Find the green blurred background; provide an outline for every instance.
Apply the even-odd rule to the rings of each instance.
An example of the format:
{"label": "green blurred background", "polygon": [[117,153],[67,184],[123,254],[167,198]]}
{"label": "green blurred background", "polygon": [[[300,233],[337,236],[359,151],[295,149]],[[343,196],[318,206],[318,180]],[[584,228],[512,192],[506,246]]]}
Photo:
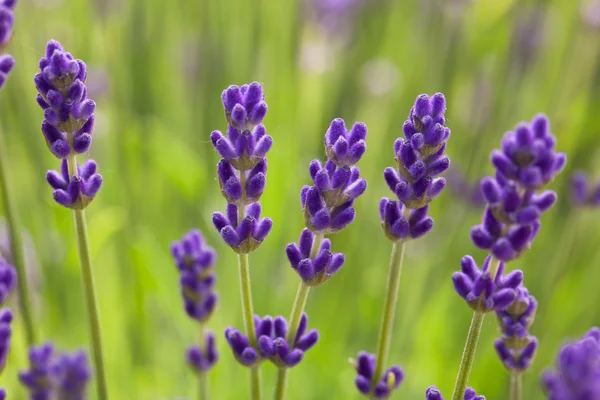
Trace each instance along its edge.
{"label": "green blurred background", "polygon": [[[336,277],[312,292],[307,305],[311,327],[319,328],[322,340],[290,374],[289,399],[355,399],[354,372],[346,360],[361,350],[375,350],[391,245],[379,229],[378,200],[390,194],[382,179],[383,168],[394,163],[392,145],[417,94],[444,91],[448,102],[447,120],[452,133],[448,146],[454,173],[473,183],[492,170],[487,158],[506,130],[541,111],[549,114],[559,150],[568,152],[568,167],[551,186],[559,192],[559,204],[543,217],[543,226],[531,250],[509,267],[525,269],[526,284],[541,303],[533,332],[541,341],[532,369],[525,376],[525,399],[544,398],[537,382],[540,371],[552,364],[557,350],[566,337],[578,337],[600,320],[598,211],[574,209],[569,199],[568,178],[573,168],[600,171],[600,26],[597,13],[573,0],[534,1],[346,0],[340,3],[355,3],[332,12],[313,7],[319,0],[292,1],[194,0],[21,0],[16,10],[15,36],[8,50],[18,63],[0,97],[1,126],[7,136],[11,172],[23,227],[32,236],[38,262],[31,265],[38,336],[64,349],[87,348],[88,337],[71,212],[54,204],[44,174],[59,164],[46,148],[39,128],[43,116],[35,101],[34,73],[47,41],[52,37],[88,64],[90,95],[97,103],[97,126],[90,154],[98,163],[105,185],[87,213],[96,276],[111,399],[195,398],[197,383],[184,361],[184,349],[198,338],[197,326],[185,316],[179,292],[178,274],[169,254],[169,244],[192,227],[199,227],[219,253],[217,269],[220,305],[210,325],[218,334],[221,359],[209,376],[213,399],[247,399],[248,373],[234,361],[221,335],[226,326],[242,327],[235,254],[224,246],[210,221],[212,211],[225,209],[215,176],[217,157],[208,138],[213,129],[227,129],[219,96],[224,87],[258,80],[263,83],[269,110],[265,124],[276,143],[269,154],[268,186],[263,197],[264,212],[276,223],[267,241],[250,257],[255,310],[261,314],[288,316],[299,279],[286,262],[284,246],[296,240],[303,226],[299,189],[310,181],[306,167],[313,158],[323,158],[322,136],[333,117],[363,121],[369,126],[368,152],[359,166],[370,187],[357,203],[357,219],[345,232],[332,237],[334,249],[347,254],[347,263]],[[486,255],[471,244],[468,229],[479,220],[482,209],[465,198],[465,190],[447,190],[430,206],[436,227],[426,238],[408,244],[390,360],[403,366],[407,376],[395,399],[423,399],[426,387],[436,383],[449,398],[472,314],[464,302],[454,293],[450,277],[464,254],[472,254],[480,263]],[[508,378],[492,347],[498,333],[494,316],[487,317],[469,384],[493,400],[507,398]],[[15,377],[27,364],[21,326],[17,317],[11,355],[2,383],[14,399],[26,398]],[[267,362],[263,368],[264,397],[270,399],[277,370]]]}

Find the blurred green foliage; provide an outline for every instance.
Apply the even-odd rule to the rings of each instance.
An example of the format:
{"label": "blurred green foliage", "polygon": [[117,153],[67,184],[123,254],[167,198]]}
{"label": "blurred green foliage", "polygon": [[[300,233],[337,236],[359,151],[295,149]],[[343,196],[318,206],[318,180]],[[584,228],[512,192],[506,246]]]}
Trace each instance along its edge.
{"label": "blurred green foliage", "polygon": [[[307,165],[312,158],[323,158],[322,137],[331,119],[340,116],[350,123],[360,119],[369,125],[368,150],[360,168],[370,187],[357,204],[358,218],[346,231],[332,238],[334,249],[347,253],[347,264],[335,278],[312,292],[307,306],[311,327],[319,328],[323,339],[290,374],[289,399],[358,399],[353,383],[354,372],[346,360],[362,349],[375,350],[391,244],[379,229],[378,198],[391,195],[381,179],[384,167],[393,164],[392,145],[417,94],[443,91],[448,101],[447,122],[453,133],[447,149],[453,163],[475,181],[492,170],[487,157],[507,129],[541,111],[549,115],[559,148],[569,154],[568,168],[552,185],[560,194],[559,204],[543,217],[543,226],[531,250],[509,267],[524,269],[528,287],[541,303],[533,330],[540,340],[539,353],[525,379],[525,399],[543,398],[537,376],[551,364],[565,337],[579,336],[600,321],[598,212],[573,209],[568,198],[568,175],[574,168],[599,171],[600,33],[583,24],[577,0],[513,1],[368,0],[345,33],[324,33],[296,1],[138,0],[21,0],[16,10],[16,32],[9,50],[18,63],[0,97],[1,127],[7,135],[11,170],[23,226],[32,235],[39,259],[34,296],[38,335],[66,349],[87,347],[88,339],[71,212],[54,204],[43,174],[59,164],[46,149],[39,128],[43,116],[37,105],[32,80],[47,39],[54,38],[88,64],[91,96],[97,103],[97,126],[91,153],[104,177],[104,188],[87,212],[100,304],[110,389],[113,399],[195,398],[197,383],[184,361],[184,350],[198,338],[197,326],[185,316],[180,298],[177,273],[169,254],[169,244],[192,227],[199,227],[219,252],[218,285],[221,301],[210,327],[218,333],[221,360],[209,379],[214,399],[246,399],[249,374],[234,361],[221,334],[227,325],[242,327],[235,255],[224,246],[209,220],[213,211],[225,209],[215,177],[216,156],[208,137],[213,129],[226,129],[219,95],[226,86],[258,80],[264,84],[269,110],[265,123],[276,144],[269,154],[268,186],[263,198],[264,212],[276,222],[269,239],[250,257],[255,308],[260,314],[288,316],[298,279],[285,260],[284,245],[296,240],[303,225],[299,202],[299,189],[308,182]],[[396,398],[421,399],[427,386],[436,384],[450,397],[472,311],[453,291],[450,276],[466,253],[482,261],[485,254],[470,244],[468,229],[480,219],[481,210],[446,192],[430,208],[437,225],[430,235],[408,245],[390,361],[403,365],[407,376]],[[507,398],[508,377],[495,354],[492,341],[498,334],[494,316],[487,317],[469,384],[492,400]],[[14,399],[26,398],[15,377],[27,365],[21,326],[17,318],[11,355],[2,383]],[[263,369],[264,398],[270,398],[277,370],[267,363]],[[541,12],[539,27],[524,21],[535,12]]]}

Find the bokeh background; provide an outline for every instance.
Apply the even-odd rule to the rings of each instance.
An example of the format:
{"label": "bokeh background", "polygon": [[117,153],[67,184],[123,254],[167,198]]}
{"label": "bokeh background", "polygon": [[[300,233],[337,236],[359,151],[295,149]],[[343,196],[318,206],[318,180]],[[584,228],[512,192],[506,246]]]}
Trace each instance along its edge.
{"label": "bokeh background", "polygon": [[[184,350],[198,338],[197,326],[184,315],[176,271],[168,245],[192,227],[199,227],[220,254],[217,268],[220,306],[210,325],[218,333],[221,361],[210,375],[211,399],[247,399],[248,371],[235,363],[221,335],[226,326],[242,327],[235,254],[225,247],[210,222],[212,211],[225,209],[215,177],[217,158],[208,138],[212,130],[227,128],[219,96],[224,87],[258,80],[264,85],[269,112],[264,123],[276,142],[269,156],[268,186],[263,198],[264,212],[275,221],[274,229],[261,248],[250,256],[255,309],[261,314],[289,315],[298,279],[285,260],[284,245],[296,240],[303,225],[298,192],[309,180],[307,165],[313,158],[323,158],[322,136],[333,117],[363,121],[369,126],[368,150],[360,166],[370,188],[357,202],[357,220],[342,233],[332,238],[334,249],[346,253],[348,262],[336,277],[312,292],[307,305],[311,326],[321,329],[322,340],[291,373],[288,399],[359,399],[353,386],[354,372],[346,360],[362,349],[375,351],[391,244],[379,229],[378,200],[389,194],[382,177],[383,168],[394,163],[392,145],[417,94],[443,91],[448,101],[447,123],[453,132],[447,148],[453,163],[449,188],[430,206],[436,227],[426,238],[408,244],[390,360],[403,365],[407,377],[395,398],[422,399],[427,386],[436,384],[450,397],[472,312],[453,291],[450,277],[464,254],[472,254],[480,263],[486,255],[471,244],[468,229],[479,220],[483,208],[477,200],[476,181],[493,171],[487,158],[506,130],[542,111],[548,114],[561,151],[568,152],[568,167],[552,185],[560,195],[558,205],[543,217],[541,230],[531,250],[509,267],[525,269],[526,284],[541,303],[533,330],[541,344],[533,366],[525,377],[525,399],[542,399],[538,375],[553,362],[557,350],[567,337],[578,337],[600,321],[600,240],[598,211],[574,208],[569,195],[569,176],[574,169],[584,169],[592,175],[600,170],[600,4],[575,1],[468,0],[276,0],[176,0],[19,0],[15,35],[9,49],[18,63],[0,97],[1,125],[7,136],[11,171],[23,227],[30,235],[37,262],[30,264],[38,335],[64,349],[89,348],[71,211],[54,204],[43,175],[59,163],[47,150],[39,128],[43,115],[36,103],[32,79],[47,40],[54,38],[88,64],[90,96],[97,102],[97,126],[91,153],[104,177],[104,187],[87,212],[96,277],[110,389],[113,399],[195,398],[197,383],[184,361]],[[508,378],[492,346],[498,333],[494,316],[487,317],[469,384],[493,400],[507,398]],[[15,377],[27,365],[21,326],[16,320],[11,358],[1,381],[14,399],[26,398]],[[277,370],[267,362],[263,369],[264,398],[270,398]]]}

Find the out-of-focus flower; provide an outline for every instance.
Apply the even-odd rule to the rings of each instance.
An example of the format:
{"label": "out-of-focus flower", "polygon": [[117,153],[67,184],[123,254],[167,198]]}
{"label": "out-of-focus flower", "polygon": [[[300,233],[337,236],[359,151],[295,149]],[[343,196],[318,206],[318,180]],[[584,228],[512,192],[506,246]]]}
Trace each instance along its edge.
{"label": "out-of-focus flower", "polygon": [[591,29],[595,30],[600,29],[600,0],[590,0],[582,2],[580,9],[581,17],[584,23]]}
{"label": "out-of-focus flower", "polygon": [[374,59],[369,61],[362,67],[361,76],[362,83],[366,90],[372,95],[378,97],[387,95],[394,92],[401,78],[400,72],[394,63],[386,59]]}
{"label": "out-of-focus flower", "polygon": [[448,186],[453,196],[464,201],[467,204],[473,208],[480,208],[485,206],[486,202],[481,189],[479,179],[477,182],[471,183],[467,177],[465,176],[463,172],[456,168],[451,167],[447,172],[446,177],[448,182]]}
{"label": "out-of-focus flower", "polygon": [[211,369],[218,360],[218,352],[215,343],[214,333],[208,332],[204,335],[202,346],[195,345],[188,348],[187,355],[187,361],[191,368],[198,374],[204,373]]}
{"label": "out-of-focus flower", "polygon": [[12,332],[11,328],[11,324],[13,317],[13,315],[10,309],[5,308],[0,310],[0,375],[4,368],[8,355],[10,347],[10,341]]}
{"label": "out-of-focus flower", "polygon": [[584,207],[595,208],[600,206],[600,181],[593,183],[591,183],[588,176],[582,171],[577,171],[571,175],[571,196],[573,204],[578,207]]}
{"label": "out-of-focus flower", "polygon": [[518,15],[514,22],[512,29],[511,48],[510,50],[515,67],[521,72],[529,68],[539,54],[542,47],[544,46],[547,34],[545,24],[548,10],[544,5],[539,5],[534,7],[520,7],[518,10]]}
{"label": "out-of-focus flower", "polygon": [[17,280],[17,276],[14,267],[5,260],[0,256],[0,305],[4,303],[4,302],[15,287]]}

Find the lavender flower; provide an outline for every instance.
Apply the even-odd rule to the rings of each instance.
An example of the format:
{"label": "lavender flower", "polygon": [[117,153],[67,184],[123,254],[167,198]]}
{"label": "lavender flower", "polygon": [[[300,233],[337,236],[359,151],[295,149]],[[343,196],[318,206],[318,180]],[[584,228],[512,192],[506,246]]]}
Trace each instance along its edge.
{"label": "lavender flower", "polygon": [[355,379],[355,384],[359,392],[367,396],[371,395],[376,399],[385,399],[389,397],[394,390],[398,389],[404,377],[404,372],[399,366],[395,365],[391,367],[383,373],[382,378],[372,388],[372,381],[375,373],[376,359],[375,355],[363,351],[358,354],[355,367],[358,375]]}
{"label": "lavender flower", "polygon": [[556,370],[547,371],[543,376],[543,386],[549,400],[583,400],[600,398],[600,328],[593,328],[578,342],[566,344],[560,351],[556,361]]}
{"label": "lavender flower", "polygon": [[490,250],[495,257],[503,261],[509,261],[518,257],[529,248],[540,227],[539,217],[556,202],[556,194],[549,190],[538,193],[544,186],[551,182],[555,175],[565,166],[566,154],[554,152],[555,138],[549,131],[549,123],[546,116],[537,115],[529,125],[522,122],[514,131],[506,133],[502,141],[502,150],[493,150],[491,157],[492,164],[497,168],[495,179],[490,177],[482,179],[481,188],[488,205],[481,224],[472,228],[471,237],[475,245],[481,249]]}
{"label": "lavender flower", "polygon": [[227,216],[217,211],[213,215],[213,224],[220,233],[225,243],[229,246],[236,252],[240,254],[247,254],[257,249],[269,233],[272,227],[273,221],[269,218],[260,219],[261,211],[260,203],[256,202],[249,205],[246,210],[246,216],[239,222],[238,207],[232,204],[227,204]]}
{"label": "lavender flower", "polygon": [[[0,55],[0,87],[1,89],[4,85],[10,72],[11,72],[15,64],[14,58],[10,55]],[[2,12],[0,11],[0,16]],[[0,9],[1,11],[1,7],[0,5]],[[0,24],[2,23],[0,20]]]}
{"label": "lavender flower", "polygon": [[180,277],[181,291],[184,302],[185,309],[189,317],[202,323],[207,321],[210,317],[215,308],[218,298],[214,291],[214,286],[216,279],[213,268],[216,261],[216,253],[211,247],[207,246],[200,231],[193,230],[185,234],[181,242],[172,243],[171,251],[176,264],[180,272]]}
{"label": "lavender flower", "polygon": [[187,353],[187,361],[192,370],[198,374],[205,373],[212,368],[217,361],[219,356],[216,347],[214,334],[207,332],[203,338],[205,342],[200,346],[189,346]]}
{"label": "lavender flower", "polygon": [[315,238],[314,233],[306,228],[301,233],[298,245],[295,243],[288,244],[286,248],[287,257],[293,269],[299,274],[303,281],[308,286],[318,286],[326,281],[343,266],[346,257],[341,253],[332,253],[331,248],[331,243],[329,239],[324,239],[321,243],[320,247],[315,257],[311,258],[310,254]]}
{"label": "lavender flower", "polygon": [[512,304],[505,310],[496,311],[499,323],[500,329],[503,334],[502,338],[496,340],[495,345],[497,353],[504,365],[508,370],[520,372],[525,370],[530,366],[537,347],[537,339],[529,334],[528,330],[534,320],[537,303],[534,297],[530,295],[527,289],[521,285],[516,290],[517,297]]}
{"label": "lavender flower", "polygon": [[70,53],[64,51],[61,45],[56,41],[52,40],[47,43],[45,56],[41,59],[39,64],[41,72],[35,75],[34,80],[38,91],[37,102],[44,111],[44,121],[42,125],[42,133],[51,152],[58,158],[64,158],[73,155],[87,152],[91,144],[94,119],[95,102],[87,98],[87,89],[84,83],[87,75],[86,65],[83,61],[74,59]]}
{"label": "lavender flower", "polygon": [[14,288],[16,284],[17,277],[16,272],[13,266],[9,264],[0,256],[0,306],[6,300]]}
{"label": "lavender flower", "polygon": [[96,173],[97,165],[94,160],[88,160],[81,166],[77,165],[77,174],[70,178],[68,169],[67,160],[63,159],[61,162],[61,172],[51,170],[46,173],[46,180],[54,190],[53,195],[54,200],[59,204],[65,207],[82,210],[86,208],[95,197],[99,190],[102,184],[102,176]]}
{"label": "lavender flower", "polygon": [[221,98],[225,111],[226,118],[230,126],[240,131],[250,131],[261,124],[266,115],[268,107],[265,101],[262,87],[259,82],[255,82],[239,87],[235,85],[230,86],[222,92]]}
{"label": "lavender flower", "polygon": [[226,328],[225,336],[237,360],[245,366],[252,366],[268,358],[272,362],[280,368],[290,368],[296,366],[304,357],[304,353],[314,346],[320,337],[316,329],[306,332],[308,321],[307,314],[303,314],[293,343],[289,343],[286,337],[288,333],[288,324],[284,317],[278,316],[274,318],[267,316],[261,319],[257,316],[254,317],[257,335],[258,349],[253,348],[249,343],[248,338],[234,328]]}
{"label": "lavender flower", "polygon": [[433,219],[427,215],[428,205],[415,209],[410,210],[400,201],[391,200],[387,198],[382,198],[380,202],[380,218],[383,229],[387,237],[394,242],[418,238],[429,232],[433,227]]}
{"label": "lavender flower", "polygon": [[20,381],[29,390],[31,399],[49,400],[56,398],[67,400],[84,400],[85,396],[85,389],[91,375],[86,354],[82,351],[71,354],[64,354],[60,355],[56,353],[54,347],[51,343],[36,347],[32,347],[29,353],[30,369],[19,374]]}
{"label": "lavender flower", "polygon": [[12,36],[13,27],[14,23],[14,17],[13,10],[16,4],[16,0],[2,0],[0,3],[0,51],[7,45],[10,40]]}
{"label": "lavender flower", "polygon": [[4,308],[6,309],[0,309],[0,374],[5,366],[9,351],[10,345],[10,341],[12,332],[11,327],[11,323],[13,319],[13,315],[10,309]]}
{"label": "lavender flower", "polygon": [[486,257],[481,270],[477,266],[474,260],[471,256],[465,256],[461,261],[461,272],[455,272],[452,277],[456,292],[462,297],[473,310],[483,312],[489,312],[493,310],[500,311],[507,309],[513,302],[517,296],[517,289],[523,280],[523,273],[519,270],[515,270],[503,277],[502,274],[504,267],[504,263],[500,263],[496,276],[493,278],[488,270],[491,260],[491,256]]}
{"label": "lavender flower", "polygon": [[6,391],[2,388],[0,388],[0,400],[5,400],[6,398]]}
{"label": "lavender flower", "polygon": [[589,182],[588,176],[582,171],[576,171],[571,177],[571,196],[574,205],[578,207],[587,207],[594,208],[600,206],[600,181],[593,184]]}
{"label": "lavender flower", "polygon": [[[430,386],[426,391],[425,400],[443,400],[442,393],[434,386]],[[465,390],[464,400],[485,400],[485,396],[477,395],[475,390],[469,387]]]}
{"label": "lavender flower", "polygon": [[367,187],[366,181],[360,177],[359,167],[352,165],[358,162],[366,150],[365,140],[368,128],[362,123],[355,123],[352,129],[348,131],[343,120],[339,118],[333,120],[325,135],[325,150],[328,157],[327,162],[323,165],[317,160],[313,160],[308,167],[314,186],[304,186],[301,191],[301,202],[305,218],[305,226],[313,231],[321,234],[334,233],[339,231],[351,223],[355,217],[355,211],[353,207],[354,200],[363,194]]}
{"label": "lavender flower", "polygon": [[472,183],[463,172],[456,168],[451,167],[447,172],[447,179],[449,183],[449,189],[453,196],[462,200],[474,208],[482,208],[486,203],[478,179],[476,183]]}
{"label": "lavender flower", "polygon": [[394,144],[394,151],[396,156],[397,168],[388,167],[384,172],[384,177],[389,187],[406,207],[412,209],[422,208],[441,193],[446,184],[445,179],[436,177],[447,170],[450,164],[449,158],[444,155],[447,140],[450,135],[450,129],[444,126],[445,120],[444,113],[446,109],[446,103],[443,94],[438,93],[430,97],[425,94],[418,96],[407,120],[404,124],[403,129],[405,138],[398,138]]}

